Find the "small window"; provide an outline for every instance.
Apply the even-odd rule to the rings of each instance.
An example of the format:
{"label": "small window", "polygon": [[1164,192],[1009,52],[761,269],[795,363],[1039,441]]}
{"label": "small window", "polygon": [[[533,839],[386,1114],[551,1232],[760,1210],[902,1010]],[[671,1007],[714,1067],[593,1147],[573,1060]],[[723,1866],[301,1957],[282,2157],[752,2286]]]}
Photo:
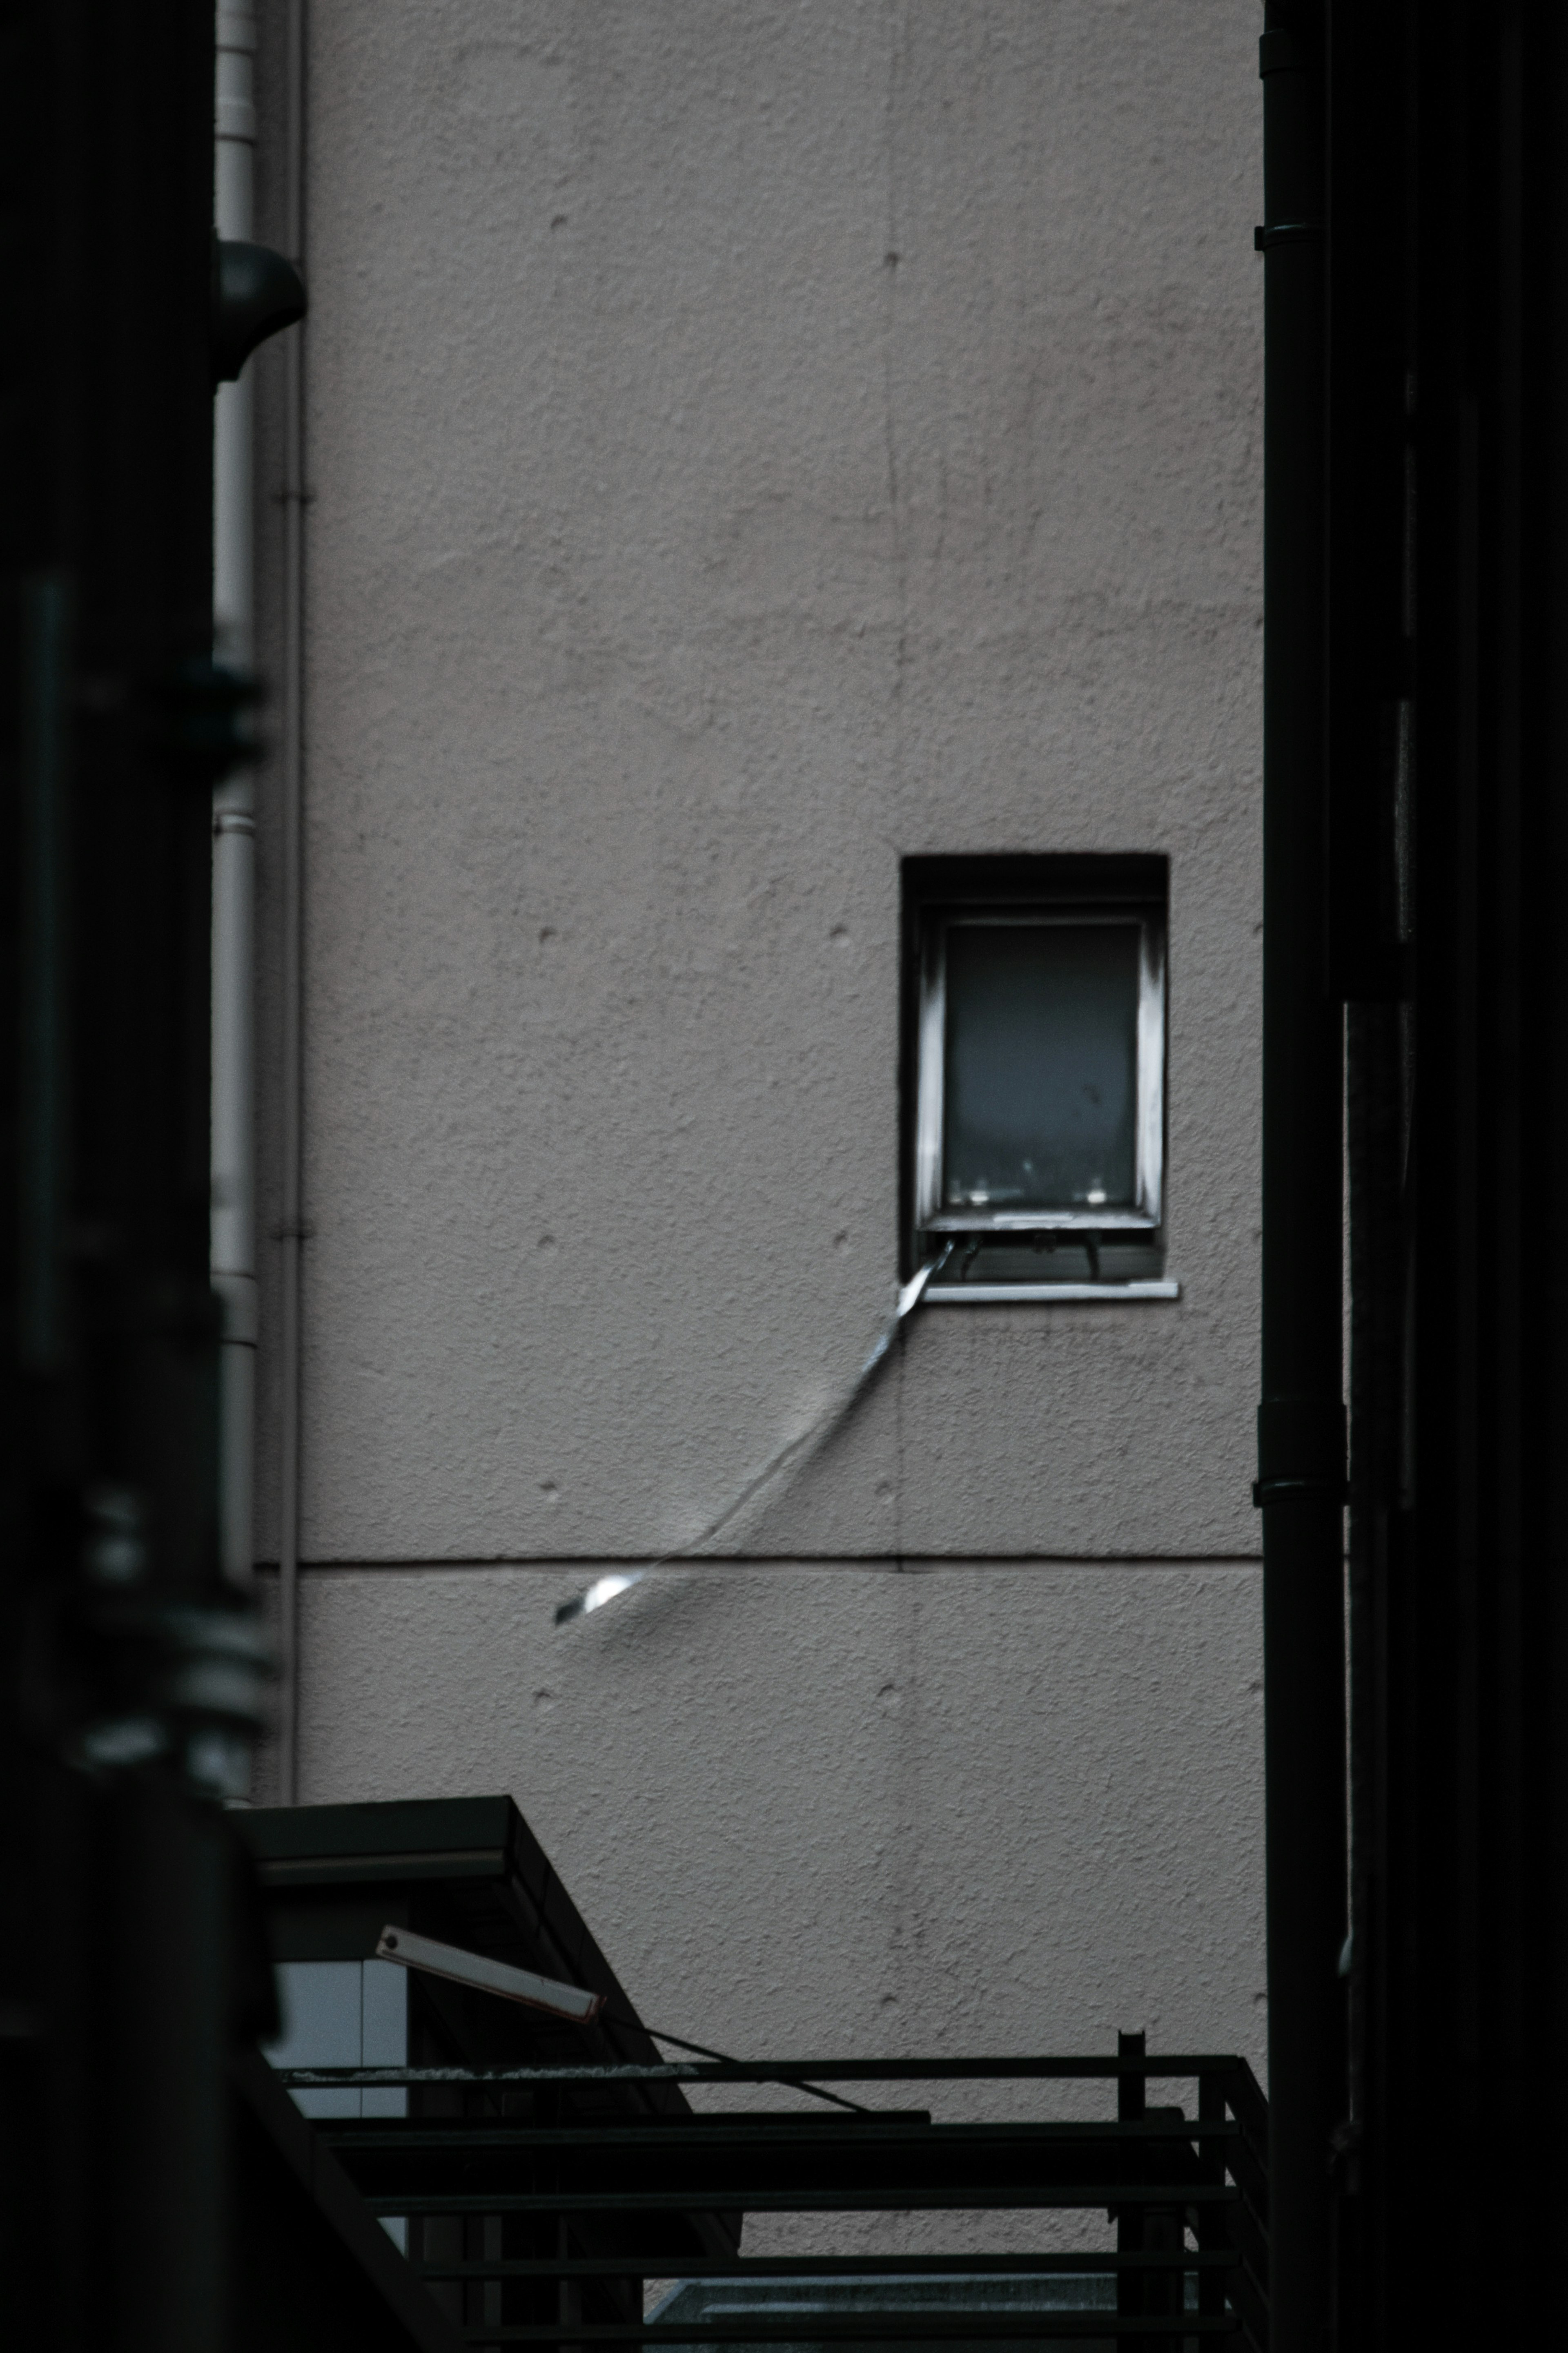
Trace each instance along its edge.
{"label": "small window", "polygon": [[942,1283],[1145,1285],[1163,1272],[1166,868],[1163,858],[1060,857],[905,860],[905,1211],[907,1271],[951,1245]]}

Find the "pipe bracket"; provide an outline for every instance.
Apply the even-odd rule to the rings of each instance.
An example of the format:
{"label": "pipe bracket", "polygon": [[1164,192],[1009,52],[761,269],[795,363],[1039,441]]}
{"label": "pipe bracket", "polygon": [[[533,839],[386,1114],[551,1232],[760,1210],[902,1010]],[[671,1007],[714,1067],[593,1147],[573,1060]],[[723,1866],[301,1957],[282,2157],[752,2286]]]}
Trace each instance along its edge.
{"label": "pipe bracket", "polygon": [[1343,1478],[1318,1477],[1279,1477],[1254,1481],[1252,1487],[1253,1507],[1259,1509],[1279,1502],[1331,1500],[1342,1504],[1349,1502],[1349,1484]]}

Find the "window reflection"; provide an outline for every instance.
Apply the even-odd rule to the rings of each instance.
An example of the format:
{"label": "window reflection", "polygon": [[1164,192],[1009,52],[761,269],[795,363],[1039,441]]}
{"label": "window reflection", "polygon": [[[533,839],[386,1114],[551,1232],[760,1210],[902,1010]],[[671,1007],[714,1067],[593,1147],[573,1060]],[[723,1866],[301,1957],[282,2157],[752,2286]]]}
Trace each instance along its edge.
{"label": "window reflection", "polygon": [[1139,930],[1133,922],[1074,923],[952,922],[946,934],[946,1034],[943,1089],[943,1207],[951,1210],[1131,1207],[1137,1197]]}

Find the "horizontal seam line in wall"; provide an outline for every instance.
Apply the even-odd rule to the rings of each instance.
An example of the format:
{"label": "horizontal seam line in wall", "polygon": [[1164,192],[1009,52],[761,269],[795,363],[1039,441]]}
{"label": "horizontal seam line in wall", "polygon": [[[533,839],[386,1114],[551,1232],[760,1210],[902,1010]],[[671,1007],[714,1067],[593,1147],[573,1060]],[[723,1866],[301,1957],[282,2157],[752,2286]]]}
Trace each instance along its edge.
{"label": "horizontal seam line in wall", "polygon": [[[789,1553],[706,1556],[659,1562],[658,1570],[723,1569],[774,1567],[888,1570],[1028,1567],[1261,1567],[1261,1554],[1209,1552],[1094,1554],[994,1551],[972,1554],[946,1553],[816,1554]],[[651,1566],[656,1555],[596,1553],[589,1555],[430,1556],[420,1558],[333,1558],[299,1562],[300,1574],[330,1574],[337,1572],[467,1571],[504,1568],[541,1573],[581,1573],[586,1570]],[[258,1575],[276,1575],[277,1563],[258,1560],[255,1565]]]}

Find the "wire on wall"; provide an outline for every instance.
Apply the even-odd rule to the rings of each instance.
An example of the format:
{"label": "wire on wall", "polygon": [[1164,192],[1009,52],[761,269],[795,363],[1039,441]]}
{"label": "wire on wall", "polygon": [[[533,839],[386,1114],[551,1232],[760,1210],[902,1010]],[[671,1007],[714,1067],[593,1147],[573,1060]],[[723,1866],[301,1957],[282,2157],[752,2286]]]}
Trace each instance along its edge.
{"label": "wire on wall", "polygon": [[844,1422],[887,1356],[902,1322],[919,1306],[932,1278],[944,1267],[955,1246],[950,1242],[900,1288],[896,1305],[848,1389],[824,1409],[806,1429],[782,1445],[761,1469],[751,1476],[722,1510],[686,1544],[636,1569],[610,1572],[556,1609],[555,1623],[558,1628],[602,1608],[662,1569],[700,1556],[786,1467],[801,1463]]}

